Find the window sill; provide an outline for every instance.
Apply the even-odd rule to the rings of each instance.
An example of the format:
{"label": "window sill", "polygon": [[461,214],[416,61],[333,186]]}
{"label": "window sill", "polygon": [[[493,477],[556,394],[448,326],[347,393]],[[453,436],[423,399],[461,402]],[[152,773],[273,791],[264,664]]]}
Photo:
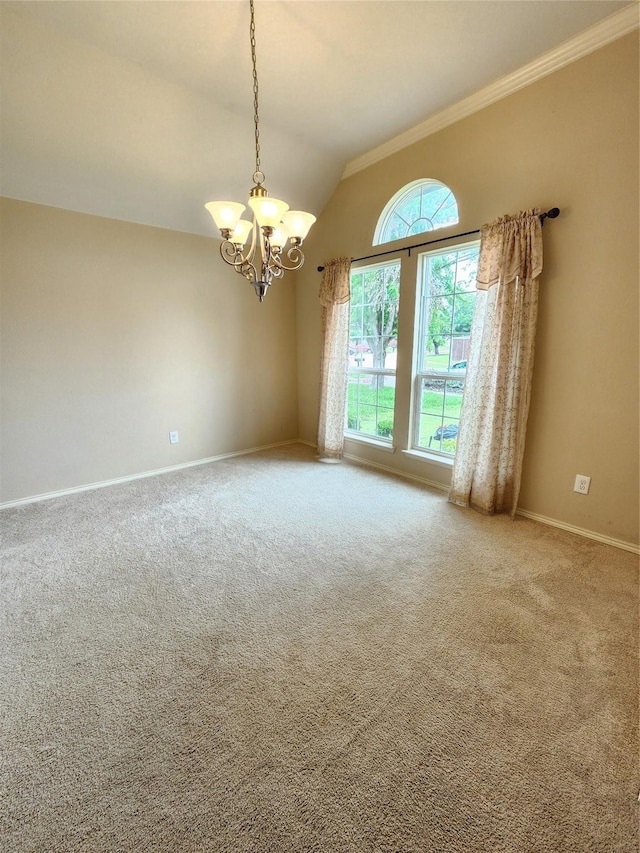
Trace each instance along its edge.
{"label": "window sill", "polygon": [[424,462],[428,462],[437,466],[445,468],[450,470],[453,466],[453,458],[449,459],[426,451],[422,451],[414,449],[408,449],[400,451],[404,454],[414,459],[417,459]]}
{"label": "window sill", "polygon": [[362,435],[346,434],[345,432],[345,441],[351,441],[368,446],[374,447],[389,453],[395,453],[396,449],[392,444],[378,440],[373,437],[369,438]]}

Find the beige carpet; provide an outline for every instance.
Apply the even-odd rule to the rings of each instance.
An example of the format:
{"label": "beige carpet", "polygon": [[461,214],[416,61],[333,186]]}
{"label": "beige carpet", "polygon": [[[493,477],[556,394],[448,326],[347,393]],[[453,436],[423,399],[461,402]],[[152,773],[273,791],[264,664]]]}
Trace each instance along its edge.
{"label": "beige carpet", "polygon": [[5,851],[223,853],[400,853],[502,851],[513,853],[620,853],[637,850],[637,671],[638,615],[637,557],[530,521],[486,517],[448,505],[443,494],[354,465],[319,465],[308,447],[296,445],[3,512],[4,541],[2,605],[2,837]]}

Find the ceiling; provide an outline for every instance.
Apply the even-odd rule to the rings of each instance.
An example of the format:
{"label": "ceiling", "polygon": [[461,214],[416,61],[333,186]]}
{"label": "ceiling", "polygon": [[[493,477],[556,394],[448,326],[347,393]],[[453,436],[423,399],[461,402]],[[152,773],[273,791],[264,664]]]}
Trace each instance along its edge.
{"label": "ceiling", "polygon": [[[246,199],[254,169],[253,111],[248,0],[190,0],[11,2],[0,2],[2,46],[2,193],[10,197],[194,233],[214,233],[203,203],[214,198]],[[353,172],[361,156],[535,60],[627,6],[628,0],[335,0],[256,0],[256,29],[259,82],[261,163],[271,195],[287,198],[292,206],[320,213],[348,164]]]}

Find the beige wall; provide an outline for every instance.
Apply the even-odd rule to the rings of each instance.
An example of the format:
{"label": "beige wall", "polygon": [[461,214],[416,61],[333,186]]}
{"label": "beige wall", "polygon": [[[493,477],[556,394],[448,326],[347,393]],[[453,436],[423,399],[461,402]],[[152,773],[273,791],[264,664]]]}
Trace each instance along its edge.
{"label": "beige wall", "polygon": [[[295,438],[297,434],[295,342],[295,289],[291,283],[277,283],[261,306],[249,284],[221,263],[217,240],[4,199],[1,204],[2,370],[2,501],[10,501]],[[179,430],[180,444],[169,445],[168,431]]]}
{"label": "beige wall", "polygon": [[[386,202],[403,185],[417,178],[435,177],[452,188],[459,202],[460,222],[453,233],[471,230],[498,216],[533,207],[561,207],[562,217],[545,225],[545,266],[542,280],[535,374],[520,506],[526,511],[625,542],[638,542],[638,42],[636,32],[493,105],[341,182],[307,243],[310,261],[298,276],[298,326],[299,436],[315,442],[317,418],[319,342],[318,275],[314,268],[328,258],[345,255],[356,257],[370,254],[375,223]],[[393,455],[348,442],[347,451],[380,464],[446,484],[450,470],[408,458],[399,451],[407,442],[402,420],[396,428],[396,451]],[[410,361],[415,266],[404,262],[399,337],[399,370]],[[571,491],[576,473],[592,476],[591,493],[585,497]],[[397,393],[399,408],[407,405],[408,383],[400,381]]]}

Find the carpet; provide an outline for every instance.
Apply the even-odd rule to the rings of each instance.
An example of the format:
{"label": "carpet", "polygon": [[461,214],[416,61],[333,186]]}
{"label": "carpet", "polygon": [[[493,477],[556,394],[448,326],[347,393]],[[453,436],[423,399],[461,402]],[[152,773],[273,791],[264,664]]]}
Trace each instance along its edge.
{"label": "carpet", "polygon": [[630,853],[637,850],[638,744],[637,737],[638,557],[526,519],[490,518],[448,504],[443,493],[353,464],[320,465],[308,446],[291,445],[143,480],[6,510],[2,514],[2,770],[1,832],[5,850],[15,853],[118,853],[162,851],[173,853],[504,853]]}

